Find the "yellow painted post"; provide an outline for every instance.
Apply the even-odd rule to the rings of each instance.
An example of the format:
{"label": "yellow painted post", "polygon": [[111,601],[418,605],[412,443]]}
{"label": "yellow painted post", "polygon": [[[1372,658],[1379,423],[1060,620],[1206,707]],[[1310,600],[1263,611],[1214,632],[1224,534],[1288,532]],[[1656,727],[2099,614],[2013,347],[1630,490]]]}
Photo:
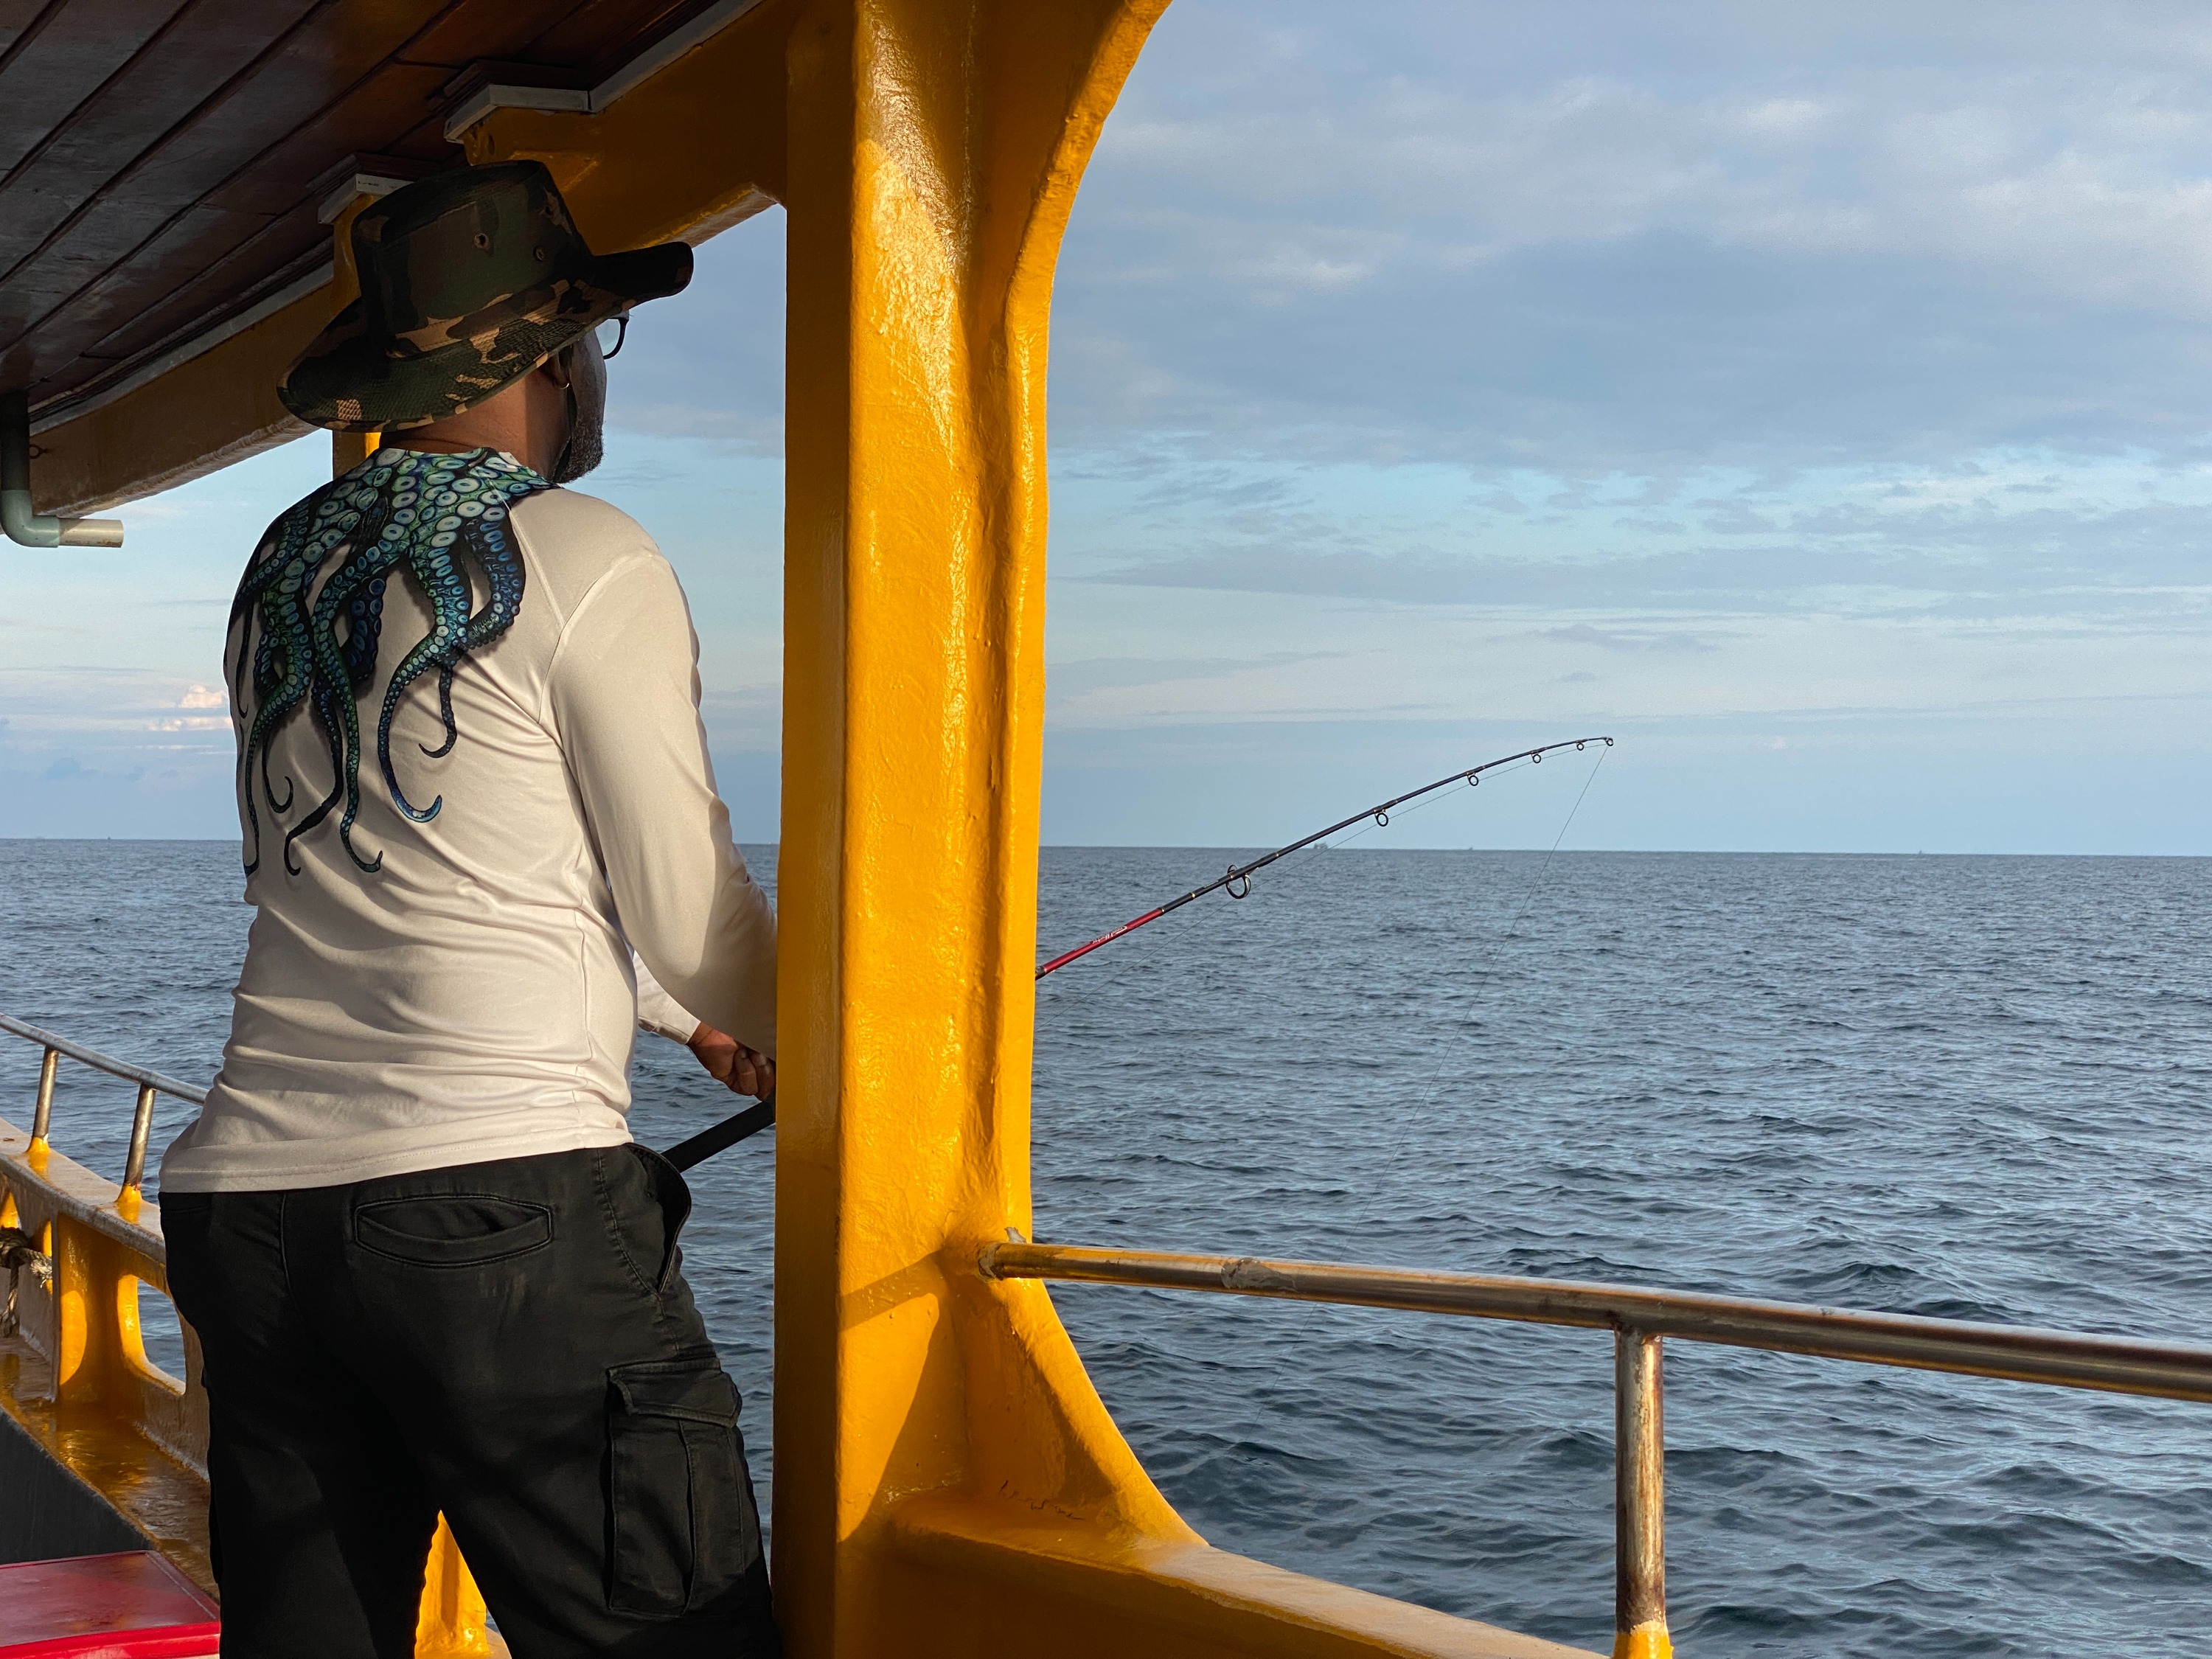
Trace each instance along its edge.
{"label": "yellow painted post", "polygon": [[103,1314],[98,1256],[99,1237],[77,1224],[58,1221],[51,1227],[46,1249],[52,1262],[56,1340],[52,1355],[54,1398],[69,1403],[97,1401],[108,1369],[100,1363],[112,1346]]}
{"label": "yellow painted post", "polygon": [[429,1553],[419,1608],[415,1653],[416,1659],[473,1659],[505,1651],[487,1627],[488,1608],[445,1519],[441,1516]]}
{"label": "yellow painted post", "polygon": [[895,1514],[922,1496],[1002,1505],[1010,1522],[1048,1518],[1087,1537],[1194,1539],[1152,1488],[1103,1413],[1041,1291],[984,1283],[975,1270],[980,1244],[1030,1224],[1029,1109],[1043,675],[1046,328],[1058,239],[1096,135],[1164,0],[816,0],[799,9],[789,43],[787,586],[776,1291],[775,1555],[778,1609],[793,1659],[982,1653],[1050,1637],[979,1586],[901,1557]]}
{"label": "yellow painted post", "polygon": [[380,433],[331,432],[331,435],[332,450],[332,477],[343,477],[380,447]]}

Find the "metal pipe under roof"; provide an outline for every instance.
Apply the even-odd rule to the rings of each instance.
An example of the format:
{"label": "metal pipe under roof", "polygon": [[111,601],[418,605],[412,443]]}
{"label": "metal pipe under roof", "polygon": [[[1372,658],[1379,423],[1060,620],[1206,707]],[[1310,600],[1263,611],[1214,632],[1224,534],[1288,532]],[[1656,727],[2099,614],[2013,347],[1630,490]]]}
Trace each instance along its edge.
{"label": "metal pipe under roof", "polygon": [[18,391],[0,394],[0,531],[21,545],[45,549],[63,546],[121,547],[125,526],[118,520],[64,518],[34,513],[30,487],[30,425],[27,392]]}

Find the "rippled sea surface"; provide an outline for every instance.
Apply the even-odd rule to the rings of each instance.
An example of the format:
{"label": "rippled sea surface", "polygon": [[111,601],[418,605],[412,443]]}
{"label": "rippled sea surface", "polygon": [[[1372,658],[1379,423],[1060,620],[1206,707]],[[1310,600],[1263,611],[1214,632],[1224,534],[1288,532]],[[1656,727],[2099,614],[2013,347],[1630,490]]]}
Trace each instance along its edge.
{"label": "rippled sea surface", "polygon": [[[1239,903],[1208,899],[1045,981],[1039,995],[1036,1129],[1038,1232],[1049,1238],[1613,1279],[1968,1318],[2205,1340],[2211,1308],[2212,861],[1334,851],[1306,860]],[[1668,1355],[1669,1607],[1678,1642],[1702,1656],[2195,1655],[2212,1601],[2212,1409],[1674,1343]],[[1304,1571],[1602,1650],[1611,1628],[1611,1345],[1604,1334],[1100,1287],[1054,1291],[1106,1401],[1164,1492],[1212,1542]],[[230,848],[201,843],[0,842],[10,949],[0,964],[0,1008],[198,1082],[216,1066],[246,921]],[[768,1445],[770,1137],[702,1168],[689,1268],[742,1387],[758,1472]],[[1048,849],[1040,903],[1045,945],[1072,944],[1204,878],[1229,855],[1188,849]],[[665,1146],[722,1110],[672,1045],[648,1044],[638,1065],[640,1138]],[[120,1166],[131,1091],[65,1069],[56,1141],[111,1175]],[[27,1049],[0,1085],[20,1122],[36,1062]]]}

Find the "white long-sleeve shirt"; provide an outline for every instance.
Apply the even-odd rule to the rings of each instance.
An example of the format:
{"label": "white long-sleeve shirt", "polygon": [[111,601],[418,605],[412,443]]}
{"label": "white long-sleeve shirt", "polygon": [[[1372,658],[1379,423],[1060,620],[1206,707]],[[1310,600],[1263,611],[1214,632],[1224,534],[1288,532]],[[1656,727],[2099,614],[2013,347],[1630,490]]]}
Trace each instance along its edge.
{"label": "white long-sleeve shirt", "polygon": [[329,1185],[432,1168],[627,1142],[628,1066],[641,1012],[631,946],[675,1009],[646,1008],[669,1030],[690,1012],[770,1055],[775,1045],[775,913],[733,847],[697,712],[696,642],[676,575],[642,528],[612,506],[562,489],[520,501],[510,515],[526,580],[514,622],[462,665],[452,687],[456,740],[444,757],[434,672],[413,684],[393,717],[390,747],[401,789],[417,809],[441,803],[426,823],[398,810],[378,769],[374,731],[393,665],[432,626],[414,583],[395,572],[386,586],[379,663],[357,702],[364,733],[355,850],[382,866],[364,872],[339,842],[337,811],[285,850],[283,836],[333,785],[328,742],[307,709],[279,730],[267,769],[289,812],[276,817],[254,767],[261,855],[246,885],[256,912],[222,1068],[204,1110],[163,1159],[161,1184],[168,1191],[251,1190]]}
{"label": "white long-sleeve shirt", "polygon": [[632,963],[637,990],[637,1022],[639,1029],[687,1045],[703,1024],[669,994],[653,975],[649,967],[634,951]]}

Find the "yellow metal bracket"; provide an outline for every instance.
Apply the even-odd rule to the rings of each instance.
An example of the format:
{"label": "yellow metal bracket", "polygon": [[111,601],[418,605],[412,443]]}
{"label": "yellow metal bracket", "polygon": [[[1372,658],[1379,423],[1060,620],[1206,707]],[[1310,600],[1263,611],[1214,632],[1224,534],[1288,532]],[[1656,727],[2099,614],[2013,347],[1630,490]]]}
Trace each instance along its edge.
{"label": "yellow metal bracket", "polygon": [[[0,1119],[0,1226],[17,1227],[35,1238],[53,1265],[51,1285],[21,1287],[20,1334],[0,1340],[0,1407],[57,1462],[77,1474],[205,1589],[215,1591],[206,1522],[207,1405],[197,1338],[180,1321],[186,1353],[186,1376],[172,1376],[149,1357],[144,1344],[140,1298],[146,1289],[167,1296],[166,1248],[158,1206],[143,1200],[136,1188],[108,1182]],[[441,1516],[428,1561],[417,1626],[416,1659],[499,1659],[506,1646],[488,1627],[486,1606]],[[41,1088],[51,1088],[51,1050]]]}
{"label": "yellow metal bracket", "polygon": [[207,1421],[196,1340],[185,1332],[188,1378],[173,1377],[152,1361],[144,1346],[139,1302],[146,1288],[167,1295],[166,1255],[158,1210],[0,1120],[0,1224],[15,1225],[38,1241],[53,1267],[49,1285],[21,1287],[19,1335],[0,1342],[0,1407],[58,1461],[76,1472],[204,1587],[212,1589],[204,1515]]}

